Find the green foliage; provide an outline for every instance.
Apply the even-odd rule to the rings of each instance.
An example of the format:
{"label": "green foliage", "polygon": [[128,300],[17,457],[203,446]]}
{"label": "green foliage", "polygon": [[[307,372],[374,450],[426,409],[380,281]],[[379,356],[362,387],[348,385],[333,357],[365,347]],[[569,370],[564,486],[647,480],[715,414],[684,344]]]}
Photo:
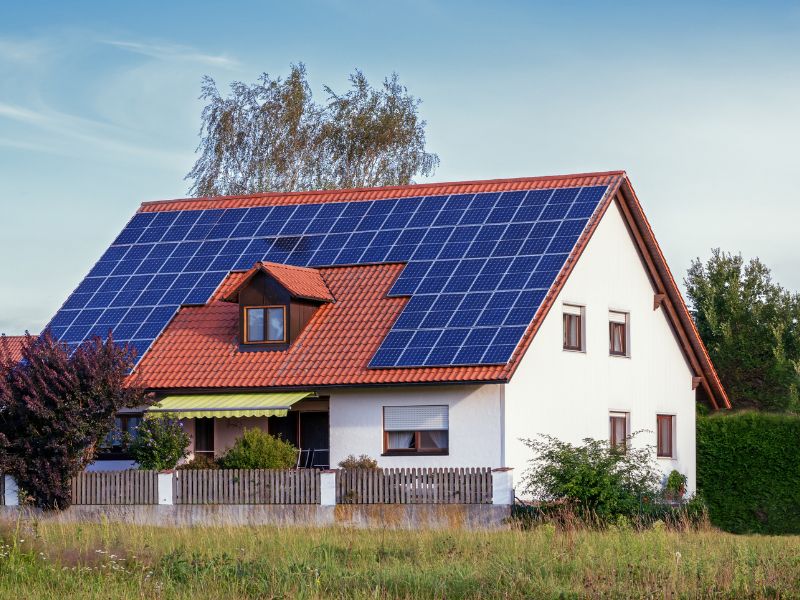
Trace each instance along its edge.
{"label": "green foliage", "polygon": [[693,261],[685,282],[696,325],[733,404],[738,408],[748,407],[773,411],[794,410],[798,409],[798,388],[800,377],[800,296],[788,292],[771,279],[770,270],[756,258],[745,264],[741,255],[734,255],[715,249],[705,265],[698,259]]}
{"label": "green foliage", "polygon": [[800,533],[800,416],[745,412],[730,414],[716,414],[706,417],[699,417],[697,423],[697,449],[698,489],[707,502],[712,523],[731,532],[742,533]]}
{"label": "green foliage", "polygon": [[615,519],[620,515],[631,516],[641,513],[644,505],[653,503],[659,495],[659,473],[654,462],[653,447],[638,448],[629,442],[626,452],[614,447],[604,440],[584,439],[582,445],[574,445],[543,434],[537,440],[522,440],[535,453],[522,479],[524,492],[544,502],[566,503],[583,518],[591,517],[604,521]]}
{"label": "green foliage", "polygon": [[136,437],[131,440],[129,446],[130,453],[141,469],[152,470],[166,470],[173,469],[181,459],[188,455],[188,448],[191,440],[188,434],[184,431],[182,423],[175,416],[168,414],[161,414],[157,416],[147,416],[141,423],[138,428]]}
{"label": "green foliage", "polygon": [[351,454],[337,464],[339,467],[345,469],[377,469],[378,465],[377,460],[372,458],[367,455],[363,454],[358,457]]}
{"label": "green foliage", "polygon": [[357,69],[349,78],[351,88],[341,96],[326,86],[327,104],[319,104],[313,100],[304,65],[291,65],[290,75],[284,80],[264,73],[256,83],[232,82],[230,95],[223,99],[213,79],[207,76],[203,79],[201,99],[208,102],[202,113],[200,157],[186,178],[193,181],[190,192],[196,196],[409,184],[415,175],[431,176],[439,162],[438,156],[425,151],[425,121],[418,116],[419,100],[409,94],[394,73],[376,90]]}
{"label": "green foliage", "polygon": [[205,455],[195,455],[193,459],[176,467],[179,470],[217,470],[221,468],[218,461]]}
{"label": "green foliage", "polygon": [[297,459],[297,449],[290,443],[269,434],[259,429],[245,429],[242,436],[237,439],[232,447],[218,461],[222,468],[253,469],[278,469],[295,467]]}
{"label": "green foliage", "polygon": [[685,493],[688,479],[687,476],[674,469],[668,475],[665,485],[665,491],[671,494],[676,499],[680,499]]}
{"label": "green foliage", "polygon": [[64,509],[71,503],[70,480],[93,461],[96,449],[113,428],[115,413],[122,408],[147,404],[151,399],[141,390],[124,382],[132,363],[130,350],[116,345],[110,335],[104,342],[99,337],[83,343],[73,352],[46,332],[37,338],[26,336],[22,350],[23,361],[11,359],[4,339],[0,336],[0,471],[14,476],[36,506],[46,509]]}

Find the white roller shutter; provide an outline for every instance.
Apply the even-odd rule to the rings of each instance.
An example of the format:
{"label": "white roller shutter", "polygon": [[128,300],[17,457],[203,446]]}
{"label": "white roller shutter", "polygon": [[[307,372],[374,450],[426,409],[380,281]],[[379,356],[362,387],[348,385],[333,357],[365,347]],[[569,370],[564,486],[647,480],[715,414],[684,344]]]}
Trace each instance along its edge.
{"label": "white roller shutter", "polygon": [[581,306],[565,304],[563,306],[563,313],[565,314],[576,315],[581,316],[583,308]]}
{"label": "white roller shutter", "polygon": [[627,319],[627,313],[615,311],[609,311],[609,321],[613,323],[620,323],[625,324]]}
{"label": "white roller shutter", "polygon": [[389,431],[413,431],[436,430],[445,430],[449,429],[448,406],[444,405],[424,405],[420,406],[384,406],[384,430]]}

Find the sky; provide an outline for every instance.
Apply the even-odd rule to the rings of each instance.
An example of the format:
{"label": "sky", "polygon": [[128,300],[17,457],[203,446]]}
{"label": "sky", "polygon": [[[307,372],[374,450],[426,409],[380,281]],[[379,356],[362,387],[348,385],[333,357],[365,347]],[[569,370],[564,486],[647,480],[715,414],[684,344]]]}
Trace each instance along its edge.
{"label": "sky", "polygon": [[185,197],[190,183],[183,179],[195,161],[202,103],[198,98],[202,75],[211,75],[223,89],[233,81],[255,81],[261,72],[285,76],[291,63],[304,62],[317,100],[324,100],[323,86],[344,92],[348,74],[359,67],[375,85],[392,72],[423,102],[420,111],[427,123],[428,149],[439,154],[442,163],[430,182],[533,176],[626,169],[677,279],[682,279],[693,257],[707,258],[713,246],[763,259],[783,286],[800,291],[800,194],[797,190],[800,130],[800,4],[788,2],[490,2],[399,0],[391,2],[332,0],[285,2],[42,2],[33,0],[3,5],[0,32],[0,333],[40,332],[143,201]]}

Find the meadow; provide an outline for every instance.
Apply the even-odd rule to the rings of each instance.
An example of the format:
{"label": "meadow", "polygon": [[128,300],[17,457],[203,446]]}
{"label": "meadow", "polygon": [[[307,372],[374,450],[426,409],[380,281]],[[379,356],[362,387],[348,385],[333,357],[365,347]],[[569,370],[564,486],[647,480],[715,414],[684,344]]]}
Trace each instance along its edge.
{"label": "meadow", "polygon": [[482,531],[421,531],[272,528],[160,528],[105,524],[61,524],[26,521],[6,526],[0,533],[0,597],[17,599],[114,598],[184,598],[188,599],[295,598],[483,598],[683,597],[748,598],[800,597],[800,537],[735,536],[707,528],[675,532],[659,526],[642,532],[620,527],[603,530],[561,529],[545,523],[530,530]]}

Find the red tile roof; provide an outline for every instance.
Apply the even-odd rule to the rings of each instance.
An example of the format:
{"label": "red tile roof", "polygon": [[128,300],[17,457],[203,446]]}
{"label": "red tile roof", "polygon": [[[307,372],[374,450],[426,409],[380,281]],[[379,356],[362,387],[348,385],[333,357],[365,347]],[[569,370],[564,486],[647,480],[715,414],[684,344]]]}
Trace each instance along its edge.
{"label": "red tile roof", "polygon": [[[407,302],[407,298],[387,297],[387,292],[404,267],[400,264],[321,268],[319,272],[337,301],[319,307],[300,335],[287,351],[238,352],[237,336],[238,305],[220,301],[220,293],[204,307],[183,307],[141,361],[134,376],[134,382],[151,389],[204,388],[255,388],[424,382],[504,381],[509,371],[508,366],[487,366],[385,369],[369,369],[368,363]],[[241,283],[245,273],[232,273],[222,288]]]}
{"label": "red tile roof", "polygon": [[572,175],[457,182],[419,184],[414,185],[299,192],[280,192],[233,196],[207,197],[145,202],[140,207],[139,212],[156,212],[180,210],[220,209],[309,203],[367,201],[388,198],[402,198],[432,195],[467,194],[487,192],[574,187],[612,184],[626,175],[624,171],[603,172]]}
{"label": "red tile roof", "polygon": [[259,262],[241,277],[235,287],[226,293],[222,298],[227,301],[238,302],[238,294],[241,288],[249,282],[257,273],[262,272],[270,275],[295,297],[326,302],[333,302],[334,298],[322,278],[318,269],[287,265],[270,262]]}
{"label": "red tile roof", "polygon": [[2,335],[0,338],[0,360],[7,356],[16,362],[22,359],[22,350],[26,337],[27,336],[8,336]]}
{"label": "red tile roof", "polygon": [[246,274],[232,272],[206,307],[183,307],[143,359],[135,375],[139,382],[152,389],[301,386],[488,381],[506,381],[511,377],[611,202],[618,201],[645,261],[657,292],[666,295],[665,309],[690,364],[713,405],[730,408],[729,401],[633,189],[624,171],[574,175],[294,193],[272,193],[212,198],[199,198],[143,203],[139,212],[214,209],[292,204],[351,201],[453,194],[596,185],[608,185],[612,188],[586,228],[506,366],[490,366],[383,369],[368,369],[369,361],[404,306],[406,299],[385,297],[403,265],[382,265],[319,269],[320,275],[337,302],[321,306],[293,346],[284,352],[237,352],[236,333],[237,306],[219,301],[239,286]]}

